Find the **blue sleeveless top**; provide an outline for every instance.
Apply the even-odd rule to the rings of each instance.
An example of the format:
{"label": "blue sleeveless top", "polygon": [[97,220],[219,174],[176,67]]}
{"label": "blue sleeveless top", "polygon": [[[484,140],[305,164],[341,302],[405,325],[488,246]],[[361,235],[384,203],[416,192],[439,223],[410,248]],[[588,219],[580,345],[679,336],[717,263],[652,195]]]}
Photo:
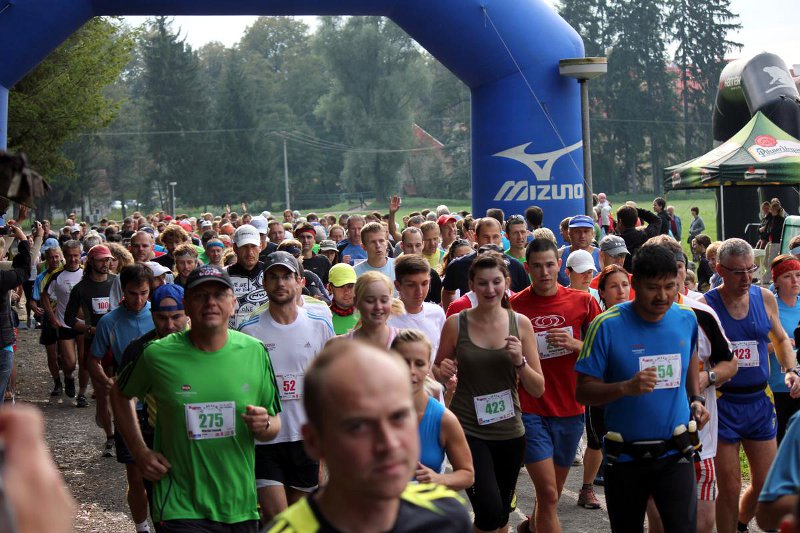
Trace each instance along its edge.
{"label": "blue sleeveless top", "polygon": [[738,371],[730,381],[718,389],[722,392],[736,392],[736,388],[757,386],[766,383],[770,374],[768,353],[769,333],[771,324],[765,308],[760,287],[752,285],[749,289],[750,306],[747,316],[741,320],[736,320],[731,317],[726,308],[719,293],[719,289],[712,289],[705,294],[706,301],[717,313],[723,326],[726,335],[733,345],[735,355],[739,361]]}
{"label": "blue sleeveless top", "polygon": [[[558,281],[562,286],[569,287],[569,278],[566,269],[566,265],[567,259],[572,250],[571,249],[571,245],[566,245],[561,255],[562,264],[558,273]],[[599,259],[599,247],[595,247],[591,254],[594,260],[596,273],[601,271]]]}
{"label": "blue sleeveless top", "polygon": [[445,449],[440,445],[441,421],[445,408],[443,404],[430,396],[423,416],[419,423],[418,429],[420,441],[420,462],[425,466],[438,473],[441,473],[445,455]]}

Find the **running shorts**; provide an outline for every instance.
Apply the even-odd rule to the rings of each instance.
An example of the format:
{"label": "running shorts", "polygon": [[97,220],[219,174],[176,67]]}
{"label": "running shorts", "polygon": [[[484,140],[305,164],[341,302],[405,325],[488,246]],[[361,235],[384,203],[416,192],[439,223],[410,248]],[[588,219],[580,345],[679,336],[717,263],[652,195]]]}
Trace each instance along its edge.
{"label": "running shorts", "polygon": [[526,448],[524,459],[524,464],[529,464],[552,458],[555,465],[566,468],[571,466],[584,429],[584,414],[568,417],[546,417],[528,413],[522,413],[522,420],[525,427]]}
{"label": "running shorts", "polygon": [[699,501],[716,501],[717,497],[717,485],[714,458],[706,458],[695,462],[694,464],[697,483],[697,497]]}
{"label": "running shorts", "polygon": [[726,443],[735,444],[743,440],[762,441],[770,440],[776,437],[777,429],[777,419],[771,392],[767,387],[763,392],[752,396],[748,395],[746,399],[740,398],[737,394],[725,393],[718,397],[717,402],[719,425],[718,435],[720,440]]}
{"label": "running shorts", "polygon": [[319,462],[313,460],[305,452],[303,441],[296,441],[262,445],[255,446],[255,475],[257,488],[262,488],[270,486],[287,486],[305,492],[309,492],[317,488],[319,484]]}

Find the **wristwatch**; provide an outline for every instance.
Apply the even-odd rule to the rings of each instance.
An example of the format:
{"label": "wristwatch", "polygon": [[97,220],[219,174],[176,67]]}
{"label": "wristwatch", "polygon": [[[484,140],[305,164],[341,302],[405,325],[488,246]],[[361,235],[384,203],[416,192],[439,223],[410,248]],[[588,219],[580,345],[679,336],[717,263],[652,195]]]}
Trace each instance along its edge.
{"label": "wristwatch", "polygon": [[716,381],[717,381],[717,377],[716,373],[712,370],[707,370],[709,385],[711,386],[715,385]]}
{"label": "wristwatch", "polygon": [[690,395],[689,402],[691,406],[691,403],[698,402],[705,406],[706,402],[705,397],[703,396],[692,395],[691,397]]}

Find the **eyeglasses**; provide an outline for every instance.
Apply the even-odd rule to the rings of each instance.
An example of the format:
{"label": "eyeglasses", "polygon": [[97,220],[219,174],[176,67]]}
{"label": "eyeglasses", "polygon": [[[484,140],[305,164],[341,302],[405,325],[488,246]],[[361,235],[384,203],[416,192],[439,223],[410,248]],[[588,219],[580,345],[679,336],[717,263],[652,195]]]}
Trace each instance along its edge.
{"label": "eyeglasses", "polygon": [[508,216],[507,222],[512,221],[525,221],[525,219],[522,215],[516,214],[509,217]]}
{"label": "eyeglasses", "polygon": [[731,273],[735,275],[739,275],[739,276],[752,274],[758,270],[758,265],[753,265],[743,270],[735,270],[728,267],[723,264],[719,263],[720,265]]}

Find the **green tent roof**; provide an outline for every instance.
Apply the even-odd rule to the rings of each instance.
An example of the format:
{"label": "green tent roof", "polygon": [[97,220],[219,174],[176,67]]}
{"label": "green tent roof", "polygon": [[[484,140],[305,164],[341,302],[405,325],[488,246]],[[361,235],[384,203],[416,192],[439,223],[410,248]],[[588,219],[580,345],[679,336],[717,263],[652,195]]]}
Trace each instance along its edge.
{"label": "green tent roof", "polygon": [[687,189],[735,185],[742,186],[782,185],[800,183],[800,141],[782,130],[760,112],[757,112],[745,127],[723,144],[703,155],[680,164],[664,169],[665,189]]}

